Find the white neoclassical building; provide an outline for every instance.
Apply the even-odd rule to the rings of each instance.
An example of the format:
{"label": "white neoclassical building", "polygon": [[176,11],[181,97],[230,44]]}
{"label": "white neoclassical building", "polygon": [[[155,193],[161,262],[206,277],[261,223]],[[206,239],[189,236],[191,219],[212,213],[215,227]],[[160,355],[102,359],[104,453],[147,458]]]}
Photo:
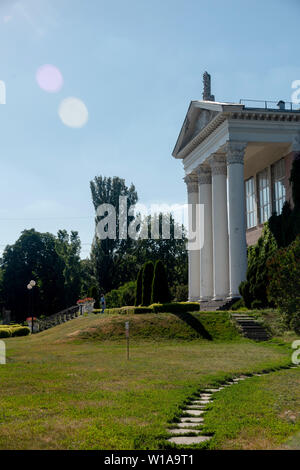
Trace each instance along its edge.
{"label": "white neoclassical building", "polygon": [[[203,101],[191,101],[172,156],[183,161],[188,194],[188,203],[194,205],[202,205],[204,216],[201,245],[201,249],[189,251],[189,299],[195,301],[223,303],[228,300],[240,297],[239,285],[245,278],[247,266],[246,246],[256,242],[260,235],[263,225],[275,210],[279,214],[286,199],[291,199],[289,180],[290,168],[296,152],[300,152],[300,110],[290,103],[278,102],[252,102],[228,103],[216,102],[210,91],[210,76],[205,72]],[[191,216],[188,224],[191,229],[198,222]]]}

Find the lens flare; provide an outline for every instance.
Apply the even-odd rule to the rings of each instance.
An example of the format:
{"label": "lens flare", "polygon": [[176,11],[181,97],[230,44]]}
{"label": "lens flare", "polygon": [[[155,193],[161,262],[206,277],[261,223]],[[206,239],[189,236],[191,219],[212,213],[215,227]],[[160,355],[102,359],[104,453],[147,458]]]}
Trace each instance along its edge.
{"label": "lens flare", "polygon": [[81,128],[87,123],[88,119],[88,110],[84,102],[77,98],[71,97],[64,99],[61,103],[58,112],[60,118],[65,125],[69,127],[76,128]]}
{"label": "lens flare", "polygon": [[56,93],[62,88],[63,84],[63,78],[61,73],[59,69],[53,65],[47,64],[42,66],[37,70],[36,77],[37,82],[40,88],[47,92],[52,93]]}

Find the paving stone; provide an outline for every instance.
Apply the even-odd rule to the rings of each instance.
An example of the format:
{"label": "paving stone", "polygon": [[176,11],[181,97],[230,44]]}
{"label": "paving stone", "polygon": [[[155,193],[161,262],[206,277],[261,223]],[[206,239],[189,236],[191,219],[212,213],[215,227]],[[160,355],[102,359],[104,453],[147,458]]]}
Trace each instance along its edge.
{"label": "paving stone", "polygon": [[208,392],[215,393],[223,389],[223,387],[218,387],[220,388],[211,389],[207,389]]}
{"label": "paving stone", "polygon": [[207,404],[211,402],[213,400],[204,399],[200,399],[202,400],[197,400],[192,403],[197,403],[199,405],[203,404]]}
{"label": "paving stone", "polygon": [[198,409],[186,409],[188,410],[184,410],[184,412],[192,416],[200,416],[205,413],[203,412],[205,411]]}
{"label": "paving stone", "polygon": [[200,417],[181,417],[179,423],[193,422],[191,423],[202,423],[204,420],[204,418]]}
{"label": "paving stone", "polygon": [[203,419],[201,417],[202,421],[202,422],[184,422],[176,423],[176,425],[180,428],[190,428],[199,427],[197,426],[202,425]]}
{"label": "paving stone", "polygon": [[193,433],[197,433],[201,432],[199,430],[198,432],[194,429],[189,428],[191,429],[185,428],[187,429],[170,429],[166,430],[171,434],[178,435],[183,435]]}
{"label": "paving stone", "polygon": [[184,436],[180,437],[175,437],[168,439],[168,441],[179,445],[188,445],[201,443],[207,441],[211,439],[211,437],[209,436],[192,436],[194,437],[188,436]]}

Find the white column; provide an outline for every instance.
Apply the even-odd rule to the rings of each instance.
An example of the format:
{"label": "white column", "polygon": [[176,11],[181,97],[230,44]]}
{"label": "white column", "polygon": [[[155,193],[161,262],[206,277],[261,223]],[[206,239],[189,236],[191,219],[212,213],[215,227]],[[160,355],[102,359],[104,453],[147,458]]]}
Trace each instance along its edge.
{"label": "white column", "polygon": [[200,210],[203,210],[203,227],[201,231],[200,247],[200,301],[206,301],[213,299],[213,254],[212,231],[212,195],[211,172],[210,166],[205,164],[198,167],[199,197]]}
{"label": "white column", "polygon": [[189,174],[184,179],[187,185],[188,197],[188,230],[189,234],[188,253],[188,279],[189,301],[199,301],[200,293],[200,256],[199,245],[191,240],[191,234],[198,232],[199,228],[197,225],[199,218],[197,215],[199,194],[198,193],[198,179],[196,174]]}
{"label": "white column", "polygon": [[227,173],[226,163],[226,159],[225,155],[215,154],[209,160],[211,166],[212,176],[212,213],[213,235],[213,270],[214,292],[214,296],[213,300],[222,300],[227,298],[229,294],[229,255],[228,232],[227,201],[227,181],[226,177]]}
{"label": "white column", "polygon": [[229,298],[240,297],[239,290],[239,285],[246,278],[247,262],[246,233],[246,228],[244,194],[244,157],[245,149],[247,144],[240,142],[231,142],[229,141],[226,146],[227,156],[228,193],[228,215],[229,237],[229,261],[230,283],[230,289]]}

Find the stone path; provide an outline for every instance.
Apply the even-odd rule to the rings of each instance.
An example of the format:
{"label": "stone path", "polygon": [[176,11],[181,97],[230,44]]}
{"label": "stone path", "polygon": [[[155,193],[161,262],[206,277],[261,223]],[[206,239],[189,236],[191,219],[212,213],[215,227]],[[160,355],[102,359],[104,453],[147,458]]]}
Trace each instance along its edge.
{"label": "stone path", "polygon": [[[250,374],[246,376],[242,375],[229,380],[222,384],[217,388],[208,388],[200,392],[198,396],[191,399],[189,405],[183,410],[182,415],[178,422],[172,424],[172,428],[168,428],[168,433],[172,435],[167,441],[174,444],[186,446],[197,444],[208,441],[213,437],[211,436],[203,435],[202,432],[207,405],[213,402],[214,395],[228,386],[236,385],[240,382],[253,377],[259,377],[265,374],[277,371],[271,370],[258,373]],[[297,368],[297,365],[292,364],[292,365],[277,369]]]}

